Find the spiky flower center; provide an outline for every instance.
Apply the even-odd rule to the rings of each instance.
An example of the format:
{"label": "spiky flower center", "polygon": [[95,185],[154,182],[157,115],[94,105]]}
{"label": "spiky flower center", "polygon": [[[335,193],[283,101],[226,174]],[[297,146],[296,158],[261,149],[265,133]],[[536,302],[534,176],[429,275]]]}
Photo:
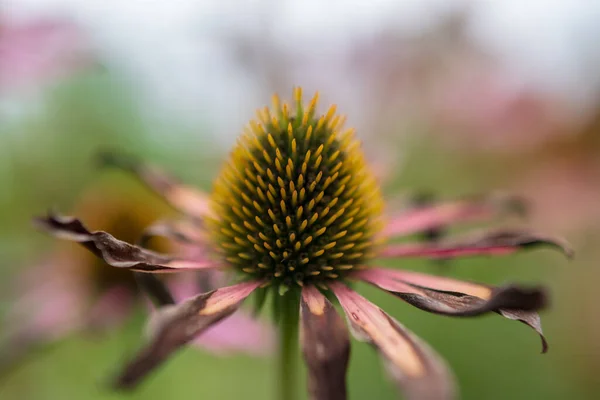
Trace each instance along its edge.
{"label": "spiky flower center", "polygon": [[226,260],[240,270],[257,278],[265,278],[283,289],[307,283],[323,284],[327,281],[343,278],[349,270],[363,264],[373,250],[374,238],[381,225],[382,200],[376,180],[367,167],[362,151],[352,129],[342,131],[343,117],[334,114],[336,109],[333,105],[324,116],[315,116],[318,94],[304,108],[301,90],[296,88],[294,110],[274,96],[272,113],[268,108],[258,111],[259,120],[251,122],[232,151],[229,161],[215,182],[212,200],[213,214],[207,225],[216,246],[223,254]]}

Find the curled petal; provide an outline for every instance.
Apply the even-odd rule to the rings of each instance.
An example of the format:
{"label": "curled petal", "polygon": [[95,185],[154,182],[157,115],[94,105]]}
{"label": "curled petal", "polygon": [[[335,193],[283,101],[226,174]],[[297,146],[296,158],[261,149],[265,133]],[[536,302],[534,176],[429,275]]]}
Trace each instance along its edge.
{"label": "curled petal", "polygon": [[486,255],[504,255],[511,254],[521,249],[542,246],[549,246],[561,250],[568,258],[572,258],[574,253],[569,244],[562,239],[523,231],[498,231],[496,232],[490,232],[475,238],[452,244],[444,244],[442,243],[433,245],[425,244],[399,244],[391,245],[382,250],[378,255],[383,258],[404,257],[451,258],[460,257]]}
{"label": "curled petal", "polygon": [[373,344],[384,359],[393,379],[408,400],[429,399],[451,399],[455,397],[454,380],[444,361],[431,348],[398,322],[383,311],[343,284],[333,283],[329,287],[333,290],[346,314],[356,336]]}
{"label": "curled petal", "polygon": [[308,368],[309,392],[312,400],[346,400],[346,374],[350,349],[350,344],[347,330],[343,321],[329,301],[314,286],[307,286],[302,289],[301,310],[301,339],[303,354]]}
{"label": "curled petal", "polygon": [[[357,272],[354,277],[361,279],[393,294],[413,305],[424,310],[440,314],[455,316],[475,316],[505,308],[527,311],[538,310],[544,307],[547,301],[545,292],[540,288],[527,289],[514,286],[509,286],[494,288],[482,286],[480,293],[485,296],[481,298],[460,292],[455,290],[451,291],[435,289],[417,285],[407,280],[403,280],[398,277],[403,271],[397,275],[391,270],[374,268]],[[431,275],[432,280],[437,278]]]}
{"label": "curled petal", "polygon": [[181,212],[197,219],[201,219],[210,213],[209,202],[209,197],[204,193],[195,189],[177,182],[177,180],[156,168],[145,164],[133,157],[129,157],[124,155],[110,152],[100,153],[99,158],[102,164],[122,169],[131,173],[143,183],[167,201],[172,207]]}
{"label": "curled petal", "polygon": [[463,317],[481,315],[488,312],[495,312],[507,318],[520,321],[531,327],[539,334],[542,341],[542,352],[546,352],[548,347],[547,343],[543,335],[539,316],[535,311],[544,308],[547,303],[547,297],[545,291],[540,288],[523,288],[512,285],[494,288],[490,286],[401,270],[394,270],[379,268],[375,268],[356,272],[353,276],[372,284],[397,296],[410,304],[426,311],[445,315]]}
{"label": "curled petal", "polygon": [[173,353],[215,324],[234,313],[239,307],[245,298],[253,292],[262,282],[258,281],[253,281],[239,284],[196,296],[176,305],[164,307],[158,311],[150,322],[151,340],[124,369],[115,382],[116,388],[132,388]]}
{"label": "curled petal", "polygon": [[500,195],[484,196],[448,203],[416,208],[391,218],[383,233],[386,236],[391,236],[406,235],[446,226],[454,223],[463,222],[472,222],[490,219],[504,210],[522,210],[524,207],[523,200],[513,196]]}
{"label": "curled petal", "polygon": [[[210,327],[191,343],[194,347],[198,347],[219,355],[238,353],[243,353],[260,356],[271,354],[276,340],[274,328],[270,323],[254,318],[244,310],[240,310],[233,315]],[[200,292],[204,292],[217,288],[220,281],[226,281],[222,271],[203,271],[199,272],[178,274],[169,279],[169,287],[176,299],[181,300],[194,296]],[[139,274],[145,276],[156,277],[151,274]]]}
{"label": "curled petal", "polygon": [[529,312],[521,310],[515,309],[501,309],[497,312],[503,316],[509,319],[515,320],[521,322],[530,327],[536,331],[540,337],[542,342],[542,353],[546,353],[548,350],[548,344],[543,334],[540,317],[537,313],[533,312]]}
{"label": "curled petal", "polygon": [[217,268],[221,263],[209,261],[193,261],[178,259],[151,251],[122,241],[103,231],[90,232],[77,218],[50,215],[46,217],[37,218],[35,222],[39,227],[48,231],[54,236],[79,243],[100,258],[113,267],[122,268],[143,272],[172,272],[183,269],[191,269],[195,270]]}

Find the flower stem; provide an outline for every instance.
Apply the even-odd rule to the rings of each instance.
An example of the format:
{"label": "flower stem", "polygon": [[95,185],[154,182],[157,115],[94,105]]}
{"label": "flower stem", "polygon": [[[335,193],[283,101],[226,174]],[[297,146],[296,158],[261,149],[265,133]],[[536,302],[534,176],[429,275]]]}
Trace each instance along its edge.
{"label": "flower stem", "polygon": [[278,399],[283,400],[294,400],[298,398],[297,377],[297,371],[299,351],[298,346],[299,342],[298,338],[299,334],[299,298],[300,292],[293,290],[274,300],[282,302],[281,312],[278,360],[278,372],[279,376],[278,385]]}

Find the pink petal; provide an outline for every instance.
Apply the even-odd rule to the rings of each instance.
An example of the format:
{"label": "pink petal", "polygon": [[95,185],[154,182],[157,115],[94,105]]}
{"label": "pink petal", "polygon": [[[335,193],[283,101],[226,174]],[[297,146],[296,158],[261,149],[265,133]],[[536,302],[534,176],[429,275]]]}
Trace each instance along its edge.
{"label": "pink petal", "polygon": [[[443,280],[440,286],[449,285],[454,290],[441,290],[441,289],[414,283],[415,279],[422,282],[427,280],[434,283],[439,278],[432,276],[424,280],[422,276],[416,279],[405,276],[405,280],[400,278],[401,274],[394,274],[395,271],[382,268],[369,268],[371,269],[355,272],[352,277],[363,280],[391,293],[416,306],[427,311],[453,316],[476,316],[487,312],[507,309],[525,311],[538,311],[547,305],[547,296],[545,290],[538,288],[524,288],[514,285],[507,285],[500,287],[493,287],[467,282],[457,281],[453,284],[447,280]],[[472,288],[474,292],[479,291],[485,298],[463,293],[459,290],[465,287]]]}
{"label": "pink petal", "polygon": [[475,316],[493,311],[509,319],[520,321],[536,331],[542,342],[542,353],[548,351],[548,344],[543,334],[539,315],[535,312],[548,305],[546,291],[541,288],[524,288],[514,285],[508,285],[497,287],[407,271],[381,268],[373,268],[353,273],[353,277],[370,283],[399,297],[405,301],[425,311],[451,316]]}
{"label": "pink petal", "polygon": [[353,275],[359,279],[364,279],[377,284],[384,284],[390,280],[394,280],[406,290],[411,290],[407,283],[427,288],[438,290],[463,293],[486,300],[490,298],[492,294],[492,289],[490,286],[444,277],[435,276],[427,274],[409,271],[383,268],[374,268],[362,271],[358,271]]}
{"label": "pink petal", "polygon": [[[193,345],[197,346],[218,354],[225,354],[237,352],[242,352],[254,355],[262,355],[269,354],[273,349],[273,343],[275,343],[275,336],[273,328],[270,324],[256,319],[241,310],[228,318],[207,329],[201,336],[194,340]],[[169,280],[168,284],[177,302],[198,294],[199,290],[199,282],[203,277],[210,287],[206,291],[216,286],[220,281],[224,281],[221,271],[208,271],[206,272],[178,274]]]}
{"label": "pink petal", "polygon": [[394,319],[379,308],[343,284],[337,282],[329,285],[339,300],[341,305],[345,312],[357,338],[367,341],[374,345],[386,362],[386,366],[398,387],[404,394],[406,398],[411,400],[426,399],[454,399],[454,380],[444,361],[427,345]]}
{"label": "pink petal", "polygon": [[519,210],[523,208],[523,200],[514,196],[508,196],[504,194],[494,194],[485,196],[479,196],[448,203],[436,204],[415,208],[392,217],[383,232],[384,236],[398,236],[421,232],[458,223],[475,222],[489,220],[503,212]]}
{"label": "pink petal", "polygon": [[519,249],[513,247],[499,246],[486,246],[466,248],[459,246],[453,246],[443,247],[436,245],[421,244],[419,243],[414,244],[400,244],[388,246],[379,253],[378,256],[384,258],[407,257],[420,257],[445,259],[458,257],[462,257],[486,255],[507,255],[515,252]]}
{"label": "pink petal", "polygon": [[250,281],[219,289],[193,297],[175,305],[162,307],[155,313],[149,322],[148,330],[151,335],[151,340],[124,369],[115,382],[115,386],[119,388],[131,388],[135,386],[145,377],[174,353],[182,347],[189,343],[210,327],[233,314],[250,294],[264,282],[261,281]]}
{"label": "pink petal", "polygon": [[415,257],[448,258],[483,255],[503,255],[510,254],[522,249],[543,246],[549,246],[560,250],[570,259],[573,255],[573,251],[568,243],[562,239],[525,231],[515,231],[508,230],[504,231],[487,232],[474,238],[465,239],[461,242],[446,244],[442,243],[430,244],[396,244],[388,246],[379,253],[379,257]]}
{"label": "pink petal", "polygon": [[348,362],[350,350],[350,342],[348,332],[344,322],[328,299],[313,286],[307,285],[302,290],[302,297],[300,310],[301,318],[301,341],[303,354],[308,370],[308,388],[311,400],[345,400],[347,395],[346,390],[346,379]]}

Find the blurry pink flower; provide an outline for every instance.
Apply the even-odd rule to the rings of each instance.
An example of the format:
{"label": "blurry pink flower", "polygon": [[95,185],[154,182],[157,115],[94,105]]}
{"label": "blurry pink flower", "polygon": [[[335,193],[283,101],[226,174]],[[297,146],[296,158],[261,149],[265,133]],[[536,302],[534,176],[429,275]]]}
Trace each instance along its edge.
{"label": "blurry pink flower", "polygon": [[[139,281],[128,271],[105,268],[93,254],[71,245],[65,246],[61,244],[38,266],[25,270],[17,284],[17,295],[9,317],[8,330],[8,345],[0,363],[8,366],[35,347],[55,341],[77,332],[88,331],[92,333],[105,330],[123,323],[140,299]],[[130,240],[138,241],[148,226],[160,215],[166,214],[169,208],[138,191],[114,189],[114,180],[109,188],[105,185],[96,186],[87,191],[75,209],[100,225],[119,232]],[[269,351],[273,339],[269,328],[243,314],[237,314],[223,326],[217,324],[208,336],[197,342],[198,346],[217,353],[236,352],[246,352],[250,354],[263,354]],[[199,291],[197,274],[193,273],[165,281],[179,301]],[[161,251],[182,250],[182,246],[176,246],[159,239],[153,239],[154,248]],[[217,276],[203,272],[207,284],[206,291],[215,286]]]}
{"label": "blurry pink flower", "polygon": [[533,216],[539,226],[551,223],[558,226],[561,231],[577,231],[584,232],[597,227],[600,220],[600,210],[597,206],[600,202],[600,163],[598,159],[600,148],[600,106],[597,106],[596,112],[586,120],[583,129],[574,129],[568,140],[556,141],[540,148],[523,162],[519,175],[514,180],[518,191],[528,196],[534,205],[535,212]]}
{"label": "blurry pink flower", "polygon": [[[555,229],[559,226],[561,230],[584,229],[593,228],[600,219],[600,209],[598,205],[600,201],[600,164],[590,168],[589,163],[573,164],[560,160],[553,160],[544,164],[527,175],[520,183],[521,191],[535,204],[533,208],[534,212],[532,216],[539,225],[550,223],[554,225],[545,227]],[[551,214],[553,218],[551,222],[547,219]]]}
{"label": "blurry pink flower", "polygon": [[85,43],[82,33],[76,26],[63,21],[38,21],[18,22],[4,19],[4,21],[0,20],[0,90],[28,87],[35,87],[64,76],[90,62],[89,58],[85,53]]}
{"label": "blurry pink flower", "polygon": [[578,118],[568,110],[565,103],[550,95],[526,86],[508,73],[496,70],[490,67],[472,66],[460,70],[442,80],[432,94],[431,106],[436,127],[449,141],[472,148],[498,151],[523,152],[546,142],[572,133],[571,128]]}

